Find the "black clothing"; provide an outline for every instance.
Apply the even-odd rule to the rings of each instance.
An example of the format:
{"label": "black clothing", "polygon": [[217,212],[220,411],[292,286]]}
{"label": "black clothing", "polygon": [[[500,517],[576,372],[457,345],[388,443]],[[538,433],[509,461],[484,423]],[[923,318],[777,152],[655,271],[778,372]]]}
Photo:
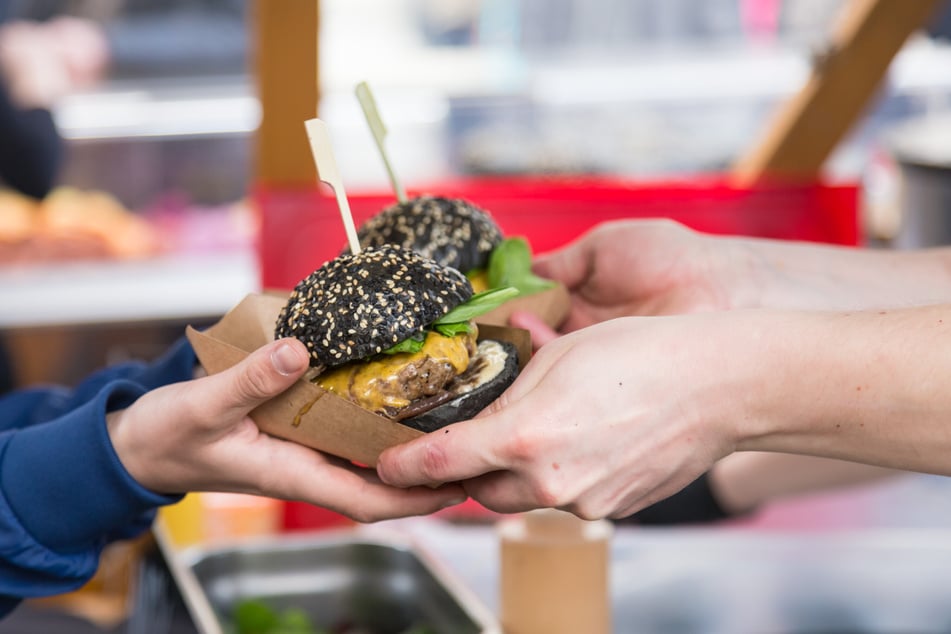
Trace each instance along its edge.
{"label": "black clothing", "polygon": [[621,524],[666,525],[708,523],[729,519],[732,515],[724,510],[711,489],[708,474],[705,473],[677,493],[617,522]]}
{"label": "black clothing", "polygon": [[20,110],[11,103],[5,87],[0,81],[0,183],[38,199],[43,198],[54,186],[63,157],[63,144],[50,112],[43,109]]}
{"label": "black clothing", "polygon": [[[50,111],[43,109],[24,110],[15,106],[10,100],[5,79],[0,75],[0,186],[7,186],[35,198],[43,198],[53,187],[61,165],[63,156],[63,144]],[[0,0],[0,24],[16,16],[17,0]]]}

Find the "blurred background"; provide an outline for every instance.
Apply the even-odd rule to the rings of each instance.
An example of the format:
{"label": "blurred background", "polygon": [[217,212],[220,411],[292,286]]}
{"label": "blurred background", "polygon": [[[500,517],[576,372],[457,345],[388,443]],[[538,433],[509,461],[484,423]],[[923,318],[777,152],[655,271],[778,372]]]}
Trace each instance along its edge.
{"label": "blurred background", "polygon": [[[46,148],[48,180],[36,190],[0,173],[0,391],[45,381],[72,383],[104,363],[157,356],[186,326],[211,324],[245,295],[270,285],[287,286],[320,262],[298,241],[288,247],[289,231],[332,249],[344,243],[336,215],[303,230],[294,220],[312,214],[306,194],[284,218],[288,202],[267,197],[287,184],[263,180],[259,139],[263,119],[254,4],[247,0],[0,0],[0,73],[13,106],[48,113],[56,139],[40,135],[22,147],[1,148],[22,168],[31,150]],[[573,202],[509,200],[499,188],[486,195],[512,227],[522,227],[515,206],[526,205],[524,224],[572,226],[588,209],[576,189],[561,189],[581,177],[611,184],[615,207],[633,215],[678,212],[656,196],[671,183],[715,183],[762,137],[778,107],[793,98],[828,55],[830,36],[847,0],[320,0],[315,52],[304,42],[298,49],[303,69],[319,61],[311,77],[291,66],[267,79],[289,86],[309,86],[315,112],[328,123],[343,183],[362,214],[391,195],[386,173],[353,90],[360,81],[370,82],[389,133],[387,144],[398,173],[411,190],[467,181],[475,198],[486,178],[551,183],[547,196],[569,191]],[[838,233],[813,214],[813,238],[880,248],[907,248],[951,242],[951,3],[913,33],[891,63],[874,97],[822,167],[821,185],[855,193],[846,203],[831,203],[847,227]],[[951,517],[946,479],[912,475],[877,486],[780,503],[757,517],[756,529],[946,528]],[[789,199],[783,198],[775,225],[715,225],[752,234],[799,237],[803,227],[781,224]],[[479,564],[453,548],[459,537],[434,530],[460,568]],[[902,560],[911,577],[933,550]],[[567,228],[554,239],[546,233],[535,244],[550,245],[570,238]],[[775,199],[753,197],[761,212]],[[52,48],[63,48],[62,60],[47,59]],[[56,24],[59,30],[43,35],[36,29]],[[726,198],[720,182],[709,196]]]}
{"label": "blurred background", "polygon": [[[594,173],[649,178],[726,169],[762,130],[774,107],[802,87],[814,58],[821,55],[836,16],[846,3],[839,0],[517,0],[323,0],[320,5],[320,114],[332,128],[344,182],[351,188],[386,187],[386,178],[352,89],[364,79],[373,86],[391,135],[390,150],[403,178],[410,182],[431,181],[458,174]],[[11,1],[7,19],[45,20],[65,14],[87,17],[101,26],[110,56],[100,81],[53,103],[54,119],[70,146],[61,184],[107,190],[130,208],[142,212],[163,204],[218,205],[234,203],[248,194],[251,142],[260,115],[247,62],[253,53],[246,22],[250,11],[243,0],[152,2],[145,0]],[[951,50],[944,37],[948,20],[937,19],[928,30],[915,35],[895,60],[875,104],[836,151],[827,167],[831,178],[870,179],[889,150],[888,132],[906,120],[945,112],[951,103],[951,76],[946,72]]]}
{"label": "blurred background", "polygon": [[[763,134],[775,109],[798,92],[826,50],[836,18],[848,3],[838,0],[324,0],[319,3],[319,71],[314,78],[288,71],[278,82],[315,85],[316,109],[330,127],[343,181],[349,192],[388,192],[387,177],[353,91],[360,80],[372,86],[389,133],[387,145],[400,177],[410,186],[445,182],[458,177],[592,175],[645,183],[722,173]],[[253,208],[255,139],[262,117],[255,73],[254,11],[246,0],[7,0],[0,5],[6,31],[19,23],[46,24],[72,18],[83,21],[87,32],[54,37],[85,69],[83,77],[46,90],[45,104],[63,144],[42,203],[12,195],[0,196],[0,328],[109,324],[189,318],[214,318],[261,283],[261,261],[254,251],[262,217]],[[861,241],[876,245],[914,246],[922,236],[900,237],[901,177],[896,148],[903,143],[941,163],[945,137],[920,122],[939,122],[951,105],[950,11],[943,10],[923,29],[916,31],[893,61],[876,96],[823,167],[824,182],[858,185]],[[64,276],[58,261],[81,262],[64,290],[50,293],[47,284]],[[27,45],[7,45],[8,68],[28,67]],[[22,383],[49,376],[29,369],[29,361],[19,364]],[[68,359],[53,378],[71,380],[83,367],[70,372]],[[55,73],[49,62],[32,76]],[[303,44],[301,59],[313,55]]]}

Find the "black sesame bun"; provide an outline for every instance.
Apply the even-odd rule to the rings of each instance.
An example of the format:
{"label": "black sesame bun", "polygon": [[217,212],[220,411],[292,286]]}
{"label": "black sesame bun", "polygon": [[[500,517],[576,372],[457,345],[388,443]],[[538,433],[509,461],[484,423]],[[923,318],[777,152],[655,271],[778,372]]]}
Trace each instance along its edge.
{"label": "black sesame bun", "polygon": [[396,244],[415,251],[434,260],[444,266],[449,266],[465,273],[478,269],[486,268],[490,254],[503,238],[502,232],[492,217],[484,210],[465,200],[430,196],[423,196],[390,206],[368,220],[358,229],[358,238],[362,247],[373,247],[385,244]]}
{"label": "black sesame bun", "polygon": [[[306,345],[311,357],[312,379],[322,387],[369,410],[425,431],[474,415],[502,393],[519,372],[515,347],[497,342],[477,342],[478,328],[465,317],[457,322],[458,311],[452,311],[474,296],[470,282],[456,269],[439,264],[411,250],[392,245],[365,248],[359,255],[344,254],[323,265],[296,286],[276,321],[275,337],[296,337]],[[472,310],[466,305],[459,309],[464,313]]]}
{"label": "black sesame bun", "polygon": [[310,353],[312,367],[328,368],[380,353],[407,339],[472,296],[473,292],[470,282],[455,269],[442,266],[412,251],[391,245],[366,248],[358,255],[346,254],[329,261],[297,284],[278,319],[275,333],[277,337],[296,337],[306,345]]}

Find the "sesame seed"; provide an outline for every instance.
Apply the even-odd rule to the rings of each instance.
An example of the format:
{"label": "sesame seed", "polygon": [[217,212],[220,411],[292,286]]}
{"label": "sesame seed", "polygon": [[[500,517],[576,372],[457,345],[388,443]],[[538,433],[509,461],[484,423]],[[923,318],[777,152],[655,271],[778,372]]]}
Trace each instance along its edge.
{"label": "sesame seed", "polygon": [[384,245],[373,249],[367,248],[357,256],[344,255],[329,262],[303,280],[296,286],[275,327],[275,336],[295,336],[303,340],[311,354],[312,367],[333,367],[354,358],[360,358],[379,352],[390,345],[401,341],[472,295],[471,284],[455,270],[442,267],[427,258],[397,247]]}

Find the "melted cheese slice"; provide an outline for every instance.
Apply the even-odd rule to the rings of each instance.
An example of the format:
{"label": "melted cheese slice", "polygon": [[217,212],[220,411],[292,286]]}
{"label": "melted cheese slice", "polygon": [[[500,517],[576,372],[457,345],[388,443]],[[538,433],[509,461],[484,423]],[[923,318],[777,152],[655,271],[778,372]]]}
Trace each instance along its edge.
{"label": "melted cheese slice", "polygon": [[410,402],[400,391],[399,373],[406,366],[430,357],[439,362],[448,362],[459,375],[469,366],[469,356],[467,342],[476,337],[475,332],[448,337],[430,331],[425,340],[422,349],[415,353],[400,353],[375,357],[372,361],[348,363],[318,376],[316,382],[324,389],[345,398],[370,411],[381,411],[386,407],[398,409],[408,406]]}
{"label": "melted cheese slice", "polygon": [[488,274],[486,269],[477,269],[479,270],[470,271],[467,276],[473,288],[474,293],[477,293],[485,291],[489,289]]}

